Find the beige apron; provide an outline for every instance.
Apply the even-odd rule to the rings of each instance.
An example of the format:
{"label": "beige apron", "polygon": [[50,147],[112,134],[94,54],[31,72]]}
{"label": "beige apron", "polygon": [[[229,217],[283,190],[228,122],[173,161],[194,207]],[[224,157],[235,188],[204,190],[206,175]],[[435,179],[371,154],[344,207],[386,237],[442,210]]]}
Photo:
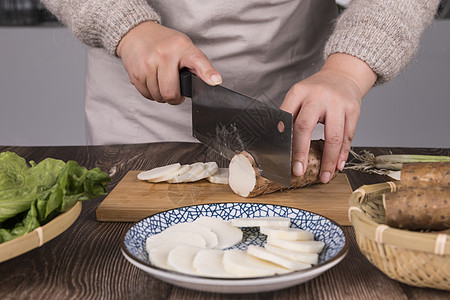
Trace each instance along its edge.
{"label": "beige apron", "polygon": [[[262,101],[270,101],[280,106],[286,93],[293,84],[317,71],[322,63],[322,51],[325,41],[329,34],[332,20],[337,16],[335,0],[149,0],[150,5],[161,15],[163,25],[183,32],[191,38],[196,46],[205,53],[222,76],[224,86]],[[191,103],[189,98],[182,105],[174,106],[150,101],[141,96],[130,82],[127,74],[119,58],[107,54],[101,49],[88,48],[87,57],[86,86],[86,105],[87,135],[89,144],[109,144],[142,143],[161,141],[196,141],[191,136]]]}

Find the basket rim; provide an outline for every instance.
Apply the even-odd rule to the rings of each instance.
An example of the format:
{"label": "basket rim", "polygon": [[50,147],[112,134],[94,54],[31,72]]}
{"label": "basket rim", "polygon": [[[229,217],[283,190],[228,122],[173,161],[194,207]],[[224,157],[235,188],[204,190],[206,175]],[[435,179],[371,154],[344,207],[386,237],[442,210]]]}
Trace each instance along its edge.
{"label": "basket rim", "polygon": [[348,212],[349,218],[355,230],[378,243],[405,248],[405,249],[426,252],[437,255],[450,255],[450,240],[447,233],[431,232],[417,232],[391,227],[385,224],[378,223],[372,220],[364,214],[361,205],[365,201],[369,201],[366,196],[370,195],[396,191],[401,185],[401,181],[390,181],[388,182],[368,185],[364,185],[355,190],[350,197],[349,202],[349,208]]}

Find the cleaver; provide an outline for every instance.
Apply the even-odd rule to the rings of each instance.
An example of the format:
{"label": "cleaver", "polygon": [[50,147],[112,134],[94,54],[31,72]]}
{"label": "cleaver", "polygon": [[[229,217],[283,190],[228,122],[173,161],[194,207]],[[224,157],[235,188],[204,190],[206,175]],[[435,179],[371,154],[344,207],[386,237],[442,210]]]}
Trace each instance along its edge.
{"label": "cleaver", "polygon": [[198,77],[191,73],[186,69],[181,69],[180,74],[180,81],[181,95],[192,98],[192,133],[195,138],[224,157],[230,160],[237,153],[245,150],[253,156],[262,176],[286,187],[290,187],[292,147],[292,136],[293,118],[292,114],[284,111],[274,104],[256,100],[221,86],[211,86],[205,83]]}

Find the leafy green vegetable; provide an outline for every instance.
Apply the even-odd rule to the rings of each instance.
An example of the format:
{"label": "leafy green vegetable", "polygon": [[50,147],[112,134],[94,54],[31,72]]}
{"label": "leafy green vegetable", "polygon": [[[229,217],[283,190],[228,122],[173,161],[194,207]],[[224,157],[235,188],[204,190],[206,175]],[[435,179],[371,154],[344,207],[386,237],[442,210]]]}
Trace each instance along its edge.
{"label": "leafy green vegetable", "polygon": [[30,160],[30,167],[23,158],[12,152],[1,152],[0,157],[0,243],[5,242],[25,234],[47,223],[55,217],[73,207],[77,201],[82,201],[92,199],[98,196],[103,196],[107,194],[106,185],[110,180],[109,175],[98,168],[88,170],[74,161],[65,162],[56,159],[48,158],[37,164]]}

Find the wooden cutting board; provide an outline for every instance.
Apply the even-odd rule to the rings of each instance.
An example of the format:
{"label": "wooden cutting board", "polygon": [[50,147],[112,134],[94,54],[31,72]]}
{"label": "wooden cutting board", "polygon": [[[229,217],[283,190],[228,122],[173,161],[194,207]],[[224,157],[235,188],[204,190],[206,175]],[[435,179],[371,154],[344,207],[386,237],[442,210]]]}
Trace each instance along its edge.
{"label": "wooden cutting board", "polygon": [[201,204],[225,202],[252,202],[288,206],[313,212],[329,218],[342,225],[351,225],[347,217],[348,203],[352,190],[345,174],[340,173],[328,184],[315,185],[305,188],[278,192],[253,198],[244,198],[237,195],[227,185],[215,184],[210,183],[205,180],[193,183],[181,184],[155,183],[137,180],[137,174],[141,171],[129,171],[117,185],[102,202],[96,210],[97,221],[113,221],[136,222],[152,214],[171,209],[186,206]]}

